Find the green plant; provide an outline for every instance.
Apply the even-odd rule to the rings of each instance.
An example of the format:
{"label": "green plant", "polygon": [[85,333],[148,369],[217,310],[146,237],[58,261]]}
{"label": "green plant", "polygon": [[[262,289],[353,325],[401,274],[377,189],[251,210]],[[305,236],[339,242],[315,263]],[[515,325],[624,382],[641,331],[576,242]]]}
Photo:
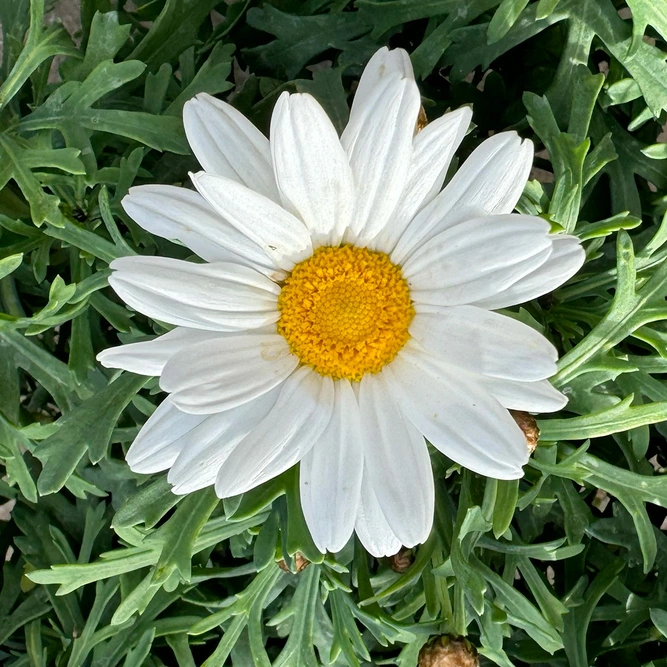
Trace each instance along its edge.
{"label": "green plant", "polygon": [[[81,0],[81,30],[74,41],[58,21],[47,26],[45,0],[2,0],[3,46],[0,95],[0,459],[4,466],[0,497],[16,503],[0,528],[1,553],[6,553],[0,596],[0,659],[8,665],[281,666],[393,664],[414,667],[421,646],[434,634],[467,635],[487,661],[498,664],[666,666],[667,625],[667,539],[661,528],[667,506],[666,450],[667,388],[667,149],[659,137],[667,115],[667,14],[663,0],[277,0],[271,1],[157,0],[134,9],[113,0]],[[541,441],[521,482],[485,480],[433,455],[437,492],[435,529],[403,574],[367,556],[357,543],[325,558],[314,548],[301,515],[294,470],[241,497],[219,502],[211,490],[174,497],[163,474],[149,479],[130,471],[122,456],[160,397],[156,381],[101,370],[93,355],[107,346],[160,334],[161,326],[125,308],[106,285],[110,260],[132,253],[188,257],[187,248],[147,235],[123,211],[119,203],[132,183],[184,183],[196,164],[185,141],[180,116],[183,103],[198,92],[222,95],[266,131],[271,108],[282,90],[309,92],[323,104],[339,129],[346,123],[351,88],[371,54],[384,43],[410,51],[428,116],[472,103],[476,127],[462,145],[466,155],[489,133],[511,128],[536,141],[538,167],[519,204],[520,211],[542,216],[585,241],[588,260],[578,277],[549,297],[527,304],[513,315],[543,331],[563,353],[554,383],[571,398],[564,413],[540,420]],[[296,574],[298,553],[312,563]],[[275,564],[282,557],[290,574]]]}

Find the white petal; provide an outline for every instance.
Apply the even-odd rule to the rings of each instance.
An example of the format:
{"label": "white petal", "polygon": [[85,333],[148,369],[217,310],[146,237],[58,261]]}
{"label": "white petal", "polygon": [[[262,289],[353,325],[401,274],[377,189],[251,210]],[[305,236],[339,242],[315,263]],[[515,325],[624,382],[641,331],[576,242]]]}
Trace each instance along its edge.
{"label": "white petal", "polygon": [[277,181],[284,206],[304,222],[317,244],[336,245],[340,242],[344,231],[350,224],[355,202],[355,192],[351,168],[334,127],[325,112],[316,100],[308,94],[293,94],[283,93],[276,104],[271,121],[271,150]]}
{"label": "white petal", "polygon": [[[342,136],[341,141],[348,154],[357,189],[357,207],[349,237],[351,241],[359,234],[361,244],[377,235],[389,220],[401,197],[406,184],[412,157],[412,146],[420,104],[419,91],[413,78],[391,68],[383,70],[380,66],[378,80],[367,88],[360,83],[361,101],[353,105],[349,123]],[[404,59],[400,56],[391,60]]]}
{"label": "white petal", "polygon": [[375,375],[366,374],[360,383],[359,400],[364,438],[364,456],[370,481],[383,513],[396,537],[409,548],[427,540],[432,526],[434,507],[434,481],[428,451],[422,434],[403,417],[386,385],[383,373]]}
{"label": "white petal", "polygon": [[395,535],[383,514],[368,477],[368,471],[364,470],[359,510],[356,517],[355,530],[361,542],[367,551],[376,558],[390,556],[398,553],[402,546],[401,542]]}
{"label": "white petal", "polygon": [[353,532],[359,505],[363,465],[362,437],[358,402],[349,380],[339,380],[334,383],[334,405],[331,421],[313,447],[303,458],[300,465],[300,493],[303,512],[314,542],[320,551],[338,552],[345,546]]}
{"label": "white petal", "polygon": [[334,396],[333,381],[328,377],[323,377],[306,367],[298,369],[283,385],[279,397],[270,412],[254,430],[242,440],[222,466],[216,481],[216,492],[219,497],[228,497],[247,491],[280,474],[300,461],[316,442],[327,426],[332,415]]}
{"label": "white petal", "polygon": [[185,104],[183,111],[183,121],[189,144],[202,167],[209,173],[234,180],[275,201],[280,201],[274,178],[268,140],[254,125],[232,106],[205,93],[201,93]]}
{"label": "white petal", "polygon": [[538,217],[519,215],[501,215],[469,220],[443,232],[428,241],[411,255],[403,266],[403,275],[408,281],[414,303],[450,306],[475,302],[505,289],[544,263],[552,251],[552,244],[548,235],[549,223]]}
{"label": "white petal", "polygon": [[280,206],[269,199],[231,180],[201,172],[191,175],[195,187],[215,210],[231,224],[259,246],[279,267],[289,271],[299,262],[312,254],[312,245],[309,233],[304,224]]}
{"label": "white petal", "polygon": [[355,94],[350,115],[350,120],[344,134],[348,136],[346,142],[351,143],[350,135],[356,135],[360,131],[360,127],[367,112],[375,104],[378,93],[386,84],[388,80],[401,79],[405,78],[414,80],[414,73],[408,53],[402,49],[395,49],[390,51],[387,47],[381,47],[371,58],[364,69]]}
{"label": "white petal", "polygon": [[129,193],[121,202],[125,210],[142,228],[160,237],[181,242],[206,261],[233,261],[257,268],[263,273],[275,272],[277,267],[261,248],[217,214],[199,193],[184,188],[158,184],[138,186],[129,189]]}
{"label": "white petal", "polygon": [[466,106],[453,112],[448,113],[430,123],[416,135],[413,144],[412,162],[406,187],[389,224],[372,242],[373,247],[390,252],[417,212],[432,200],[440,190],[453,156],[464,137],[472,117],[472,110]]}
{"label": "white petal", "polygon": [[145,474],[155,473],[167,469],[173,464],[184,445],[181,438],[207,419],[207,415],[193,415],[182,412],[175,407],[171,400],[168,396],[157,408],[143,426],[127,453],[126,460],[131,469],[135,472]]}
{"label": "white petal", "polygon": [[159,376],[169,358],[181,350],[191,345],[225,335],[220,332],[215,332],[178,327],[171,331],[148,341],[137,342],[106,349],[98,354],[96,358],[105,368],[118,368],[141,375],[154,376]]}
{"label": "white petal", "polygon": [[528,460],[528,451],[523,433],[506,410],[486,390],[482,384],[452,365],[448,370],[442,362],[431,358],[408,341],[395,360],[382,370],[395,397],[405,415],[434,446],[455,462],[480,474],[499,479],[517,479],[523,475],[522,467]]}
{"label": "white petal", "polygon": [[259,397],[286,380],[298,364],[298,359],[290,353],[287,343],[283,337],[277,334],[246,334],[218,339],[198,344],[181,351],[170,359],[165,366],[159,383],[163,390],[172,393],[171,399],[179,409],[195,414],[211,414],[231,409]]}
{"label": "white petal", "polygon": [[568,398],[552,386],[547,379],[535,382],[522,382],[496,378],[485,378],[484,386],[505,408],[530,412],[541,413],[555,412],[563,408],[568,403]]}
{"label": "white petal", "polygon": [[241,406],[208,417],[198,426],[180,438],[181,450],[168,475],[168,481],[174,485],[172,491],[178,494],[185,494],[213,485],[221,466],[241,440],[264,419],[277,400],[280,390],[276,388]]}
{"label": "white petal", "polygon": [[515,132],[506,132],[495,135],[484,141],[470,156],[442,192],[414,218],[399,241],[394,252],[395,261],[401,263],[412,251],[426,240],[462,221],[481,216],[511,213],[520,197],[528,179],[534,152],[533,144],[528,140],[522,141]]}
{"label": "white petal", "polygon": [[453,307],[425,307],[416,314],[410,326],[410,335],[431,353],[442,358],[450,363],[475,373],[513,380],[536,381],[549,377],[556,372],[557,350],[544,336],[527,325],[509,317],[473,306],[457,306]]}
{"label": "white petal", "polygon": [[476,305],[491,309],[498,309],[526,302],[552,291],[576,274],[583,264],[585,259],[585,252],[578,238],[567,235],[549,236],[552,242],[552,252],[548,259],[533,271],[521,278],[511,285],[493,295],[476,301]]}
{"label": "white petal", "polygon": [[217,331],[238,331],[262,327],[278,320],[277,299],[280,288],[265,276],[248,267],[231,263],[197,264],[180,260],[161,257],[133,256],[116,259],[109,266],[115,271],[109,278],[109,283],[117,294],[130,306],[149,317],[175,325]]}

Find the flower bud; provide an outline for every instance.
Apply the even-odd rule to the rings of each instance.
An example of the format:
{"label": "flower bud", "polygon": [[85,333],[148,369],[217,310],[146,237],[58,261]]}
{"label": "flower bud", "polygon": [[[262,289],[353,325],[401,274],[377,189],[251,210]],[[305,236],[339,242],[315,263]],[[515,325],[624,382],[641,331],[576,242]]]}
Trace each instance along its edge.
{"label": "flower bud", "polygon": [[[295,572],[299,573],[307,567],[311,563],[298,551],[294,556],[293,563],[294,561]],[[277,563],[280,569],[286,572],[291,572],[284,559],[280,559]]]}
{"label": "flower bud", "polygon": [[536,448],[540,432],[535,419],[529,413],[515,410],[508,410],[524,434],[528,448],[531,454]]}
{"label": "flower bud", "polygon": [[420,650],[418,661],[418,667],[479,667],[479,659],[475,647],[466,639],[462,637],[441,636],[431,640]]}
{"label": "flower bud", "polygon": [[403,547],[399,551],[399,552],[389,557],[389,564],[392,570],[397,573],[403,573],[407,571],[414,561],[413,550]]}
{"label": "flower bud", "polygon": [[417,122],[417,132],[421,131],[428,124],[428,120],[425,109],[421,105],[419,112]]}

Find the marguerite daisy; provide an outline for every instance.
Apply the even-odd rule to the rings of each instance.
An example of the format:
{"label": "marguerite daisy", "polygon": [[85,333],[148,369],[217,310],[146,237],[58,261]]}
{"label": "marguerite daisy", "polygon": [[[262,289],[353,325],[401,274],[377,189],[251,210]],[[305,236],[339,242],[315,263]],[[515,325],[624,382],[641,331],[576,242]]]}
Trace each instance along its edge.
{"label": "marguerite daisy", "polygon": [[577,271],[585,256],[576,237],[551,234],[547,220],[513,213],[531,169],[533,146],[510,131],[484,140],[441,192],[444,176],[472,118],[468,107],[453,111],[417,131],[420,97],[406,52],[382,48],[369,62],[358,85],[348,125],[340,138],[321,106],[310,95],[282,93],[273,112],[269,141],[235,108],[203,93],[184,107],[184,122],[189,142],[204,171],[191,176],[197,191],[158,184],[133,188],[123,202],[125,210],[145,230],[188,246],[204,263],[157,257],[125,257],[112,262],[111,286],[130,307],[176,328],[159,338],[104,351],[98,358],[106,366],[160,377],[160,387],[170,394],[149,419],[126,455],[132,470],[146,474],[169,469],[168,480],[179,495],[212,485],[221,498],[243,493],[300,463],[301,502],[314,541],[320,550],[340,551],[355,530],[369,552],[379,557],[425,541],[433,522],[434,484],[426,440],[452,460],[483,475],[501,479],[518,479],[528,458],[526,440],[507,409],[541,412],[560,409],[567,400],[545,380],[555,372],[556,349],[535,329],[493,310],[521,303],[553,290]]}

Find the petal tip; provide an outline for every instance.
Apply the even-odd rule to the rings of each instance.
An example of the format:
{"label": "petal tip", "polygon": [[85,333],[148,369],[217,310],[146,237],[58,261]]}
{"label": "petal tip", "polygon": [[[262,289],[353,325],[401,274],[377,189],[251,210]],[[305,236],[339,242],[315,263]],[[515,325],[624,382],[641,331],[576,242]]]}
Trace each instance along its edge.
{"label": "petal tip", "polygon": [[100,364],[106,368],[116,368],[112,360],[116,350],[119,348],[115,347],[110,347],[112,348],[107,348],[98,353],[95,358]]}

